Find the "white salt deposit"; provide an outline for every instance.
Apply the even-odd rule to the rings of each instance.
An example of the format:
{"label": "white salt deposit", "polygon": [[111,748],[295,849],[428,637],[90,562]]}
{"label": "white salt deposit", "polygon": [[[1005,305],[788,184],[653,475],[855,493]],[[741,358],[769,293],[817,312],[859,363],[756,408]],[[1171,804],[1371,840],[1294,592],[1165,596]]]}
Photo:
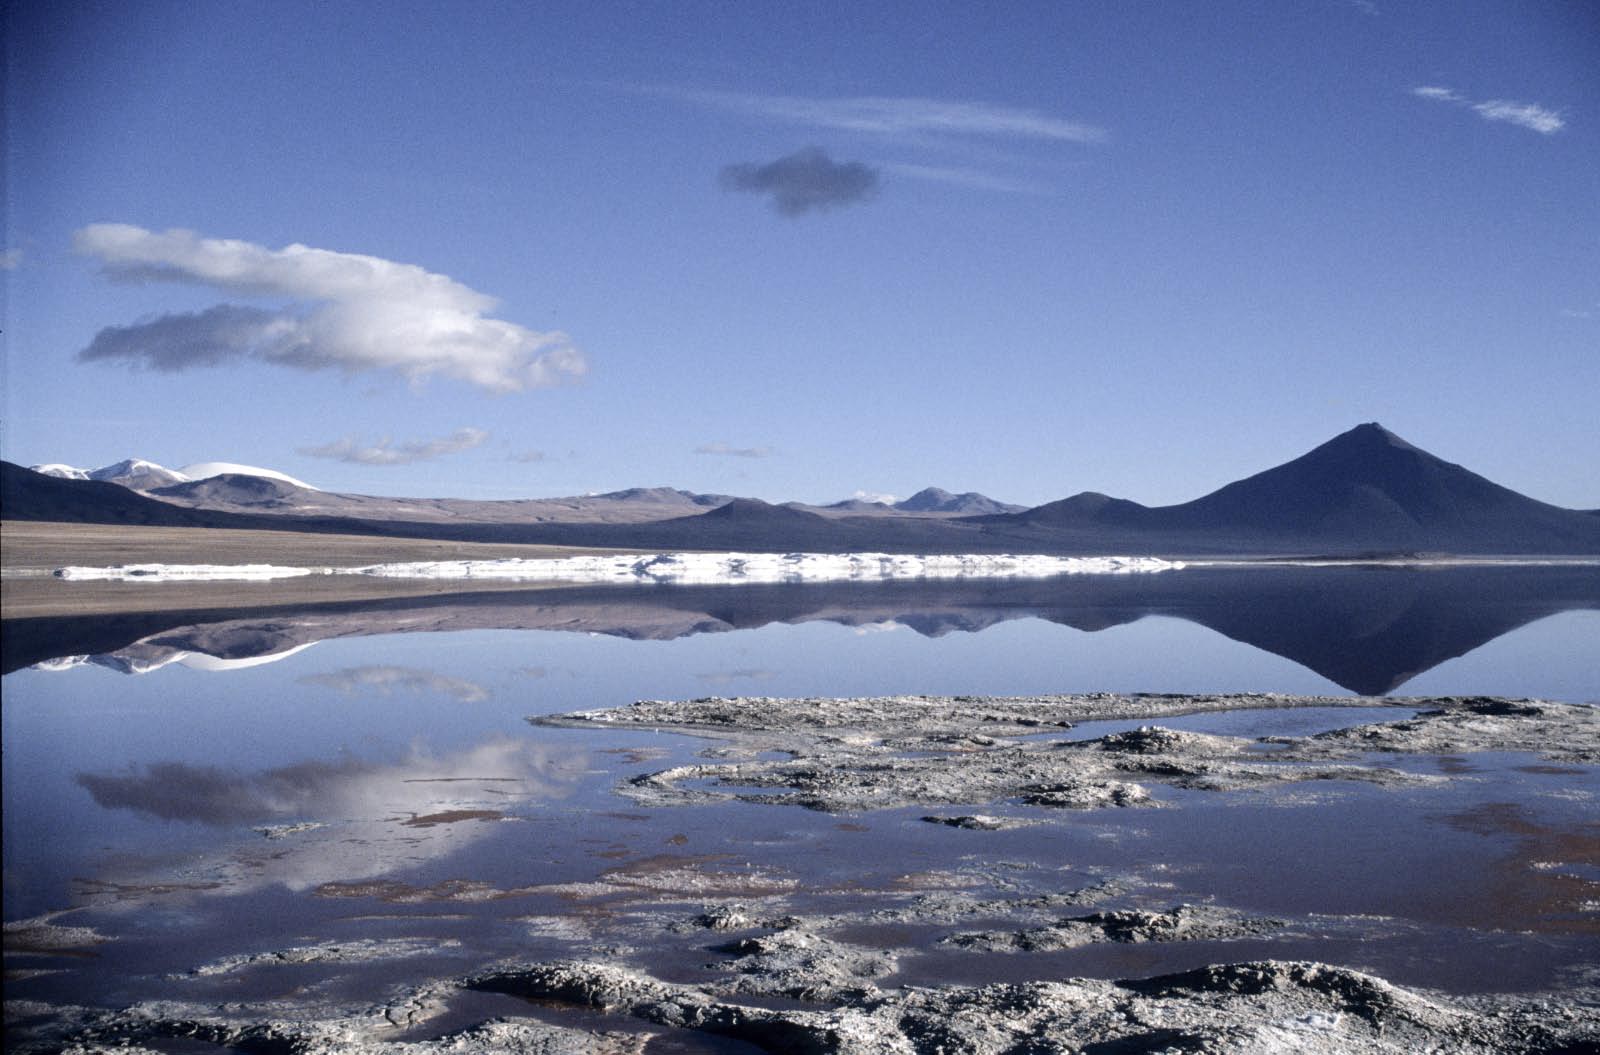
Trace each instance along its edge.
{"label": "white salt deposit", "polygon": [[1163,571],[1183,565],[1151,557],[1058,557],[1038,555],[912,555],[869,553],[826,554],[808,553],[667,553],[651,555],[607,555],[537,560],[447,561],[380,564],[355,570],[362,574],[383,577],[438,579],[490,579],[595,583],[668,583],[691,584],[876,581],[896,579],[1039,578],[1070,574],[1120,574]]}
{"label": "white salt deposit", "polygon": [[1151,573],[1181,568],[1184,564],[1152,557],[1061,557],[1038,555],[910,555],[867,553],[831,554],[800,553],[668,553],[649,555],[614,555],[543,559],[512,559],[387,563],[349,569],[303,568],[267,565],[179,565],[145,564],[104,568],[68,567],[55,570],[62,579],[165,582],[266,580],[316,574],[341,574],[391,578],[447,580],[463,579],[589,583],[668,583],[689,584],[876,581],[899,579],[1040,578],[1063,575]]}
{"label": "white salt deposit", "polygon": [[100,567],[69,566],[55,569],[54,575],[61,579],[165,582],[184,581],[254,581],[304,576],[326,570],[308,568],[259,564],[235,565],[177,565],[153,563]]}

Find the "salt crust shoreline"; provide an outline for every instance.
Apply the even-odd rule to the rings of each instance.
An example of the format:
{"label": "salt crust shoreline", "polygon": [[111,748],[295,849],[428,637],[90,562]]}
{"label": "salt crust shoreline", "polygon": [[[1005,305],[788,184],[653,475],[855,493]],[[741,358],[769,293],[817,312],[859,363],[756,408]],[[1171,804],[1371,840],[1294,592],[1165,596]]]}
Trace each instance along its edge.
{"label": "salt crust shoreline", "polygon": [[673,552],[548,558],[390,562],[353,567],[241,564],[138,563],[108,566],[62,566],[50,573],[60,580],[171,583],[269,581],[317,576],[335,576],[397,580],[536,582],[584,584],[650,584],[807,583],[971,579],[1022,579],[1077,575],[1147,574],[1191,568],[1463,567],[1600,567],[1595,558],[1473,557],[1352,557],[1167,559],[1153,556],[1058,556],[1035,554],[956,554]]}
{"label": "salt crust shoreline", "polygon": [[317,575],[347,575],[402,579],[537,581],[594,584],[607,583],[663,583],[686,584],[881,581],[902,579],[1035,578],[1081,574],[1136,574],[1181,569],[1184,563],[1145,556],[1061,557],[1042,555],[918,555],[867,553],[679,553],[532,559],[468,560],[384,563],[352,568],[306,567],[263,564],[231,565],[137,564],[107,567],[67,566],[55,570],[54,576],[66,580],[132,581],[143,582],[262,581]]}

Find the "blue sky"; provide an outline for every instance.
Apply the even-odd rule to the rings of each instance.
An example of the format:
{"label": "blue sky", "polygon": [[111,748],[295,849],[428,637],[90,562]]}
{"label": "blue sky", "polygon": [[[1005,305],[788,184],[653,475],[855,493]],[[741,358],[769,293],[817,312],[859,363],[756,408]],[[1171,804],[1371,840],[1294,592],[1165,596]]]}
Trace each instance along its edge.
{"label": "blue sky", "polygon": [[1091,488],[1153,504],[1182,501],[1298,454],[1354,424],[1377,419],[1415,443],[1535,497],[1569,506],[1600,506],[1600,7],[1587,3],[770,4],[718,3],[13,3],[7,17],[3,457],[93,467],[135,454],[172,466],[213,459],[269,466],[329,489],[391,494],[526,498],[658,484],[812,502],[941,486],[1033,505]]}

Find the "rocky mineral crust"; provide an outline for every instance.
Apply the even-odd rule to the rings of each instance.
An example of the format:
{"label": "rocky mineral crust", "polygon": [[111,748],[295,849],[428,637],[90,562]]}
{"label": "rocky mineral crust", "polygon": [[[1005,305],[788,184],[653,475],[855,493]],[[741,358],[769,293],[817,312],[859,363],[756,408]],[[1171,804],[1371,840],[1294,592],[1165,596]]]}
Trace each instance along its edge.
{"label": "rocky mineral crust", "polygon": [[1310,1053],[1357,1055],[1406,1052],[1526,1053],[1592,1050],[1600,1035],[1591,993],[1584,1004],[1500,1001],[1484,1004],[1453,1003],[1412,993],[1363,973],[1316,963],[1265,961],[1215,966],[1142,980],[1116,982],[1084,979],[971,987],[912,988],[872,993],[826,1010],[774,1010],[718,1000],[696,988],[666,984],[623,968],[579,962],[500,967],[465,982],[473,988],[576,1003],[667,1025],[742,1039],[765,1051],[849,1055],[1003,1055],[1043,1052]]}
{"label": "rocky mineral crust", "polygon": [[[71,1034],[20,1046],[18,1050],[71,1052],[75,1055],[168,1049],[173,1041],[199,1042],[233,1050],[361,1055],[486,1055],[492,1051],[535,1055],[644,1055],[655,1036],[692,1033],[735,1039],[776,1055],[1029,1055],[1041,1052],[1107,1052],[1372,1055],[1418,1052],[1548,1055],[1597,1050],[1600,1027],[1594,991],[1563,995],[1561,1002],[1537,999],[1444,999],[1399,988],[1371,975],[1318,963],[1271,960],[1219,965],[1129,982],[1086,979],[978,986],[911,987],[848,993],[830,1005],[801,1010],[759,1006],[718,995],[707,987],[669,983],[620,965],[577,961],[506,964],[398,996],[387,1005],[319,1016],[283,1006],[267,1017],[242,1018],[237,1007],[206,1008],[178,1003],[143,1004],[118,1012],[97,1012],[9,1003],[8,1020],[51,1011]],[[596,1010],[635,1024],[635,1029],[588,1029],[554,1025],[529,1018],[496,1018],[465,1028],[416,1037],[463,990],[502,994],[557,1008]]]}
{"label": "rocky mineral crust", "polygon": [[[1553,762],[1600,763],[1600,710],[1581,705],[1485,698],[1385,699],[1280,696],[1132,696],[1095,694],[1045,697],[884,697],[845,699],[710,698],[686,701],[642,701],[629,707],[534,719],[538,723],[571,726],[648,727],[715,737],[728,745],[707,750],[708,761],[639,775],[618,790],[644,806],[699,804],[728,800],[796,805],[829,812],[851,813],[903,806],[1010,803],[1066,809],[1159,806],[1153,785],[1195,790],[1225,791],[1308,781],[1355,781],[1382,786],[1414,786],[1443,780],[1374,760],[1374,754],[1455,754],[1486,750],[1534,752]],[[1415,718],[1348,728],[1303,738],[1214,736],[1151,725],[1085,740],[1070,738],[1074,725],[1099,720],[1146,720],[1220,710],[1384,706],[1416,706]]]}

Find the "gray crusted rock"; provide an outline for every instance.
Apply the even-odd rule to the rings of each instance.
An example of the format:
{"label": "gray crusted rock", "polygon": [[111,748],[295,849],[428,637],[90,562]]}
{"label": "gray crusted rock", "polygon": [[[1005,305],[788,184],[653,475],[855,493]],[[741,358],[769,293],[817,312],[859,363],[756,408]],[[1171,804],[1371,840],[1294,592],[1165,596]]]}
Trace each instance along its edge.
{"label": "gray crusted rock", "polygon": [[766,935],[744,938],[714,947],[713,951],[729,954],[736,958],[727,964],[708,964],[713,968],[729,967],[739,975],[732,986],[735,992],[785,996],[806,1001],[856,1001],[876,989],[873,981],[895,972],[898,957],[886,951],[870,949],[834,940],[802,928],[793,928]]}
{"label": "gray crusted rock", "polygon": [[1021,818],[995,816],[978,814],[974,815],[941,816],[929,815],[921,818],[924,822],[938,824],[967,830],[984,831],[993,831],[1026,827],[1036,823],[1030,820]]}
{"label": "gray crusted rock", "polygon": [[847,813],[917,805],[963,805],[1010,800],[1041,807],[1081,809],[1160,805],[1147,784],[1158,783],[1189,790],[1222,792],[1304,782],[1358,782],[1381,787],[1416,787],[1449,779],[1370,763],[1370,753],[1449,753],[1479,750],[1529,750],[1557,760],[1600,762],[1600,712],[1577,705],[1527,701],[1445,699],[1413,702],[1439,706],[1412,719],[1356,727],[1304,738],[1273,737],[1269,754],[1256,741],[1147,726],[1081,742],[1019,736],[1091,718],[1145,717],[1236,708],[1373,705],[1381,701],[1271,696],[1121,696],[1097,694],[1071,697],[880,697],[837,700],[754,698],[640,702],[629,708],[582,713],[544,721],[579,725],[644,723],[703,735],[709,732],[790,757],[682,766],[634,777],[618,790],[627,797],[647,805],[699,804],[733,799]]}
{"label": "gray crusted rock", "polygon": [[553,998],[577,991],[587,1006],[603,1006],[648,1020],[745,1040],[771,1051],[881,1055],[963,1052],[984,1055],[1069,1051],[1303,1053],[1310,1055],[1389,1055],[1403,1051],[1446,1051],[1475,1055],[1589,1051],[1600,1039],[1600,1019],[1593,992],[1581,994],[1565,1015],[1550,1015],[1548,1005],[1535,999],[1502,998],[1457,1005],[1408,992],[1367,974],[1317,963],[1263,961],[1226,965],[1125,983],[1088,980],[871,992],[849,1004],[824,1012],[756,1008],[714,1000],[695,987],[641,985],[637,977],[602,966],[569,962],[548,977],[553,988],[525,995]]}
{"label": "gray crusted rock", "polygon": [[217,976],[256,967],[327,963],[350,964],[433,955],[445,950],[460,947],[460,942],[453,939],[360,939],[355,941],[332,942],[226,957],[193,969],[188,974],[195,977]]}
{"label": "gray crusted rock", "polygon": [[952,935],[943,942],[957,947],[990,952],[1051,951],[1104,942],[1135,943],[1233,939],[1263,935],[1286,925],[1282,920],[1249,917],[1232,910],[1211,906],[1179,905],[1164,913],[1132,909],[1100,912],[1061,919],[1047,925],[1010,932],[987,932]]}

